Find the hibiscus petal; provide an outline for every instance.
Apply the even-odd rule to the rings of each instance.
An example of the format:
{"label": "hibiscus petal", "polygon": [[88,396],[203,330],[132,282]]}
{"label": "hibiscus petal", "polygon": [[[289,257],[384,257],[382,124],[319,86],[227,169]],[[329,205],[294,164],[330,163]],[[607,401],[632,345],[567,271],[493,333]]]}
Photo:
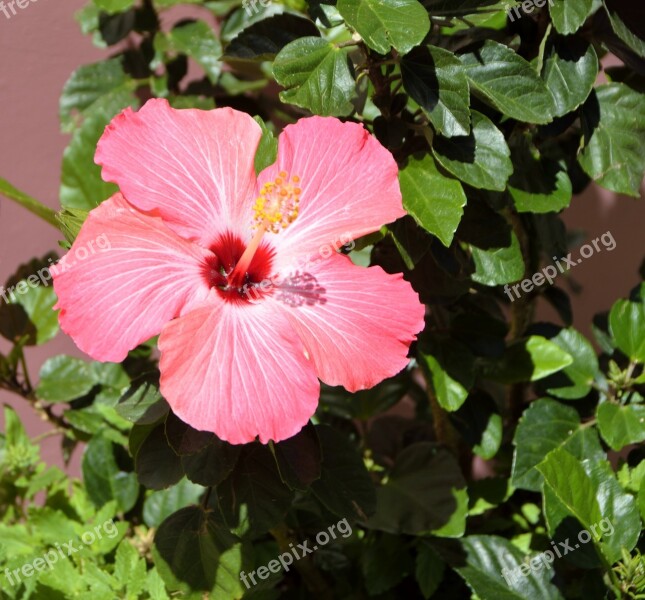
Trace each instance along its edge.
{"label": "hibiscus petal", "polygon": [[159,333],[164,324],[179,314],[183,308],[206,298],[210,290],[203,274],[209,252],[196,245],[181,239],[167,227],[160,218],[144,215],[131,206],[118,194],[104,202],[90,213],[70,251],[52,271],[60,312],[59,318],[62,329],[71,336],[79,348],[97,360],[120,362],[126,357],[128,351]]}
{"label": "hibiscus petal", "polygon": [[408,364],[407,354],[410,345],[424,325],[424,307],[409,283],[403,279],[401,274],[389,275],[378,266],[366,268],[356,266],[345,256],[337,254],[330,259],[311,266],[309,272],[287,277],[277,283],[271,302],[282,304],[284,311],[303,341],[320,379],[330,385],[341,385],[351,392],[372,387],[384,379],[396,374]]}
{"label": "hibiscus petal", "polygon": [[112,121],[99,141],[95,159],[103,168],[102,173],[104,180],[116,183],[130,203],[144,211],[156,210],[171,228],[180,235],[209,247],[218,234],[236,224],[248,229],[256,187],[254,156],[262,134],[259,125],[247,114],[228,108],[207,111],[192,109],[177,110],[170,107],[166,99],[150,99],[137,113],[128,108]]}
{"label": "hibiscus petal", "polygon": [[[363,126],[355,123],[344,123],[334,118],[310,117],[286,127],[280,136],[277,162],[263,171],[258,178],[260,185],[275,179],[280,171],[286,171],[291,176],[298,175],[301,192],[298,218],[282,234],[272,237],[272,241],[279,249],[280,261],[284,265],[298,255],[310,253],[318,254],[323,246],[336,243],[340,240],[342,244],[372,232],[404,215],[401,193],[397,177],[398,169],[393,157]],[[348,239],[340,238],[348,234]]]}
{"label": "hibiscus petal", "polygon": [[159,338],[161,382],[161,391],[177,416],[194,428],[213,432],[222,439],[234,444],[251,442],[258,434],[262,443],[286,439],[295,435],[315,412],[319,396],[319,384],[311,364],[306,357],[303,345],[284,315],[263,302],[259,304],[243,304],[223,303],[214,307],[201,307],[170,323],[164,328]]}

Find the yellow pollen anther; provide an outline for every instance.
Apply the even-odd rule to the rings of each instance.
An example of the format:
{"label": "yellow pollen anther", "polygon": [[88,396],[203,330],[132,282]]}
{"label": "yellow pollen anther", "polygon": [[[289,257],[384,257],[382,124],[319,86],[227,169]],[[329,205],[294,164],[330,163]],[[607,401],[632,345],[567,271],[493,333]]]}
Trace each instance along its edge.
{"label": "yellow pollen anther", "polygon": [[292,185],[301,181],[299,176],[293,176],[290,183],[288,172],[281,171],[273,182],[269,182],[263,185],[259,195],[254,204],[254,228],[264,230],[275,234],[284,229],[295,220],[298,214],[298,208],[301,191],[300,187]]}

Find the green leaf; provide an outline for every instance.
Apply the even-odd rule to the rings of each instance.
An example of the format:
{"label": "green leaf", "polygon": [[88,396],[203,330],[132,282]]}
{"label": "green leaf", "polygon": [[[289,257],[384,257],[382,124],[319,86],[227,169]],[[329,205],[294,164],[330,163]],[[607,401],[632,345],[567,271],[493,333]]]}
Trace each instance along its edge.
{"label": "green leaf", "polygon": [[403,206],[421,227],[438,237],[445,246],[449,248],[463,213],[463,208],[466,203],[466,195],[459,181],[443,174],[437,167],[434,159],[428,153],[420,157],[411,157],[405,167],[399,171],[399,177],[403,199]]}
{"label": "green leaf", "polygon": [[253,118],[260,126],[262,130],[262,138],[261,138],[256,151],[254,164],[256,175],[258,175],[261,171],[275,162],[277,156],[278,144],[278,140],[260,117],[257,116]]}
{"label": "green leaf", "polygon": [[214,435],[212,441],[204,448],[194,454],[181,456],[182,465],[188,479],[203,486],[210,486],[219,484],[229,476],[237,462],[242,449],[242,445],[233,445],[218,439]]}
{"label": "green leaf", "polygon": [[612,83],[596,87],[583,107],[583,128],[585,132],[584,145],[578,159],[584,171],[601,186],[616,192],[638,197],[645,167],[645,105],[643,95],[620,83]]}
{"label": "green leaf", "polygon": [[62,132],[71,132],[79,123],[83,115],[90,113],[96,102],[106,95],[115,93],[115,91],[133,91],[136,84],[124,72],[121,58],[114,58],[108,60],[81,66],[70,77],[64,87],[59,103],[59,114]]}
{"label": "green leaf", "polygon": [[196,504],[204,491],[204,488],[185,479],[182,479],[175,485],[163,491],[156,491],[146,498],[143,508],[143,519],[147,526],[153,528],[157,527],[167,518],[175,512],[191,504]]}
{"label": "green leaf", "polygon": [[446,137],[467,136],[470,132],[470,108],[469,85],[462,62],[452,53],[436,46],[429,46],[420,49],[401,59],[401,74],[404,88],[410,96],[423,110],[437,132]]}
{"label": "green leaf", "polygon": [[[24,345],[41,345],[53,339],[59,331],[58,314],[53,308],[56,303],[57,299],[52,287],[41,284],[42,280],[49,283],[51,277],[50,268],[46,267],[35,272],[25,279],[19,280],[15,286],[8,286],[7,290],[0,287],[0,335],[14,342],[21,340]],[[3,302],[3,297],[7,297],[8,303]]]}
{"label": "green leaf", "polygon": [[298,434],[286,440],[273,444],[272,448],[281,478],[290,488],[304,491],[321,476],[321,463],[322,457],[320,443],[314,426],[309,422]]}
{"label": "green leaf", "polygon": [[176,484],[184,474],[181,461],[171,447],[165,434],[165,423],[160,423],[149,431],[147,436],[142,440],[134,454],[136,475],[140,483],[151,489],[160,490]]}
{"label": "green leaf", "polygon": [[80,359],[60,355],[47,360],[42,367],[40,373],[40,382],[37,388],[36,393],[39,398],[51,402],[67,402],[86,395],[97,383],[88,363]]}
{"label": "green leaf", "polygon": [[485,377],[506,384],[530,381],[536,381],[561,370],[574,362],[572,356],[563,350],[557,345],[541,336],[532,336],[528,338],[511,343],[507,348],[502,358],[485,366]]}
{"label": "green leaf", "polygon": [[603,438],[613,450],[621,450],[625,445],[639,443],[645,440],[645,406],[634,404],[624,406],[606,402],[598,405],[597,412],[598,427]]}
{"label": "green leaf", "polygon": [[[607,562],[612,564],[621,557],[621,549],[630,550],[636,545],[640,531],[640,516],[634,497],[622,490],[608,461],[603,459],[586,459],[576,465],[576,475],[582,469],[594,493],[586,499],[579,499],[580,503],[597,503],[602,517],[590,523],[583,520],[585,515],[579,515],[549,487],[545,486],[544,493],[544,509],[549,535],[556,538],[576,537],[583,528],[591,534],[595,546],[604,556]],[[567,558],[579,566],[587,568],[597,567],[601,564],[593,552],[581,544],[580,549]],[[572,495],[579,496],[575,486],[577,481],[570,481]],[[578,513],[583,509],[578,507]]]}
{"label": "green leaf", "polygon": [[366,45],[380,54],[385,55],[393,48],[401,54],[406,54],[413,48],[421,43],[430,30],[430,21],[426,9],[416,0],[338,0],[337,7],[340,13],[350,27],[359,33]]}
{"label": "green leaf", "polygon": [[474,453],[486,460],[492,459],[501,447],[503,426],[502,418],[495,402],[488,394],[477,391],[468,397],[459,410],[451,416],[451,421],[463,438],[472,448]]}
{"label": "green leaf", "polygon": [[581,463],[572,455],[564,449],[560,447],[550,452],[545,459],[536,467],[543,476],[544,480],[544,487],[548,486],[557,498],[566,508],[570,514],[575,517],[588,531],[593,524],[598,523],[603,517],[596,495],[596,490],[592,481],[583,468]]}
{"label": "green leaf", "polygon": [[117,581],[127,585],[128,594],[134,597],[138,597],[139,593],[143,591],[145,583],[145,578],[147,569],[146,562],[139,554],[138,550],[131,544],[129,540],[123,540],[119,545],[115,554],[114,575]]}
{"label": "green leaf", "polygon": [[240,540],[228,531],[225,525],[213,510],[205,510],[200,505],[181,509],[166,519],[161,525],[155,535],[153,556],[158,569],[170,589],[186,589],[181,583],[187,584],[191,590],[213,591],[212,598],[240,598],[244,591],[239,575],[242,568],[242,550]]}
{"label": "green leaf", "polygon": [[572,197],[572,184],[565,165],[541,156],[530,140],[524,138],[511,148],[511,156],[515,169],[508,183],[508,190],[518,212],[546,213],[551,212],[558,212],[568,206]]}
{"label": "green leaf", "polygon": [[114,14],[118,13],[123,12],[130,8],[135,4],[135,0],[93,0],[93,3],[99,8],[109,14]]}
{"label": "green leaf", "polygon": [[459,537],[464,534],[468,500],[466,484],[455,458],[446,450],[438,449],[430,442],[418,442],[406,447],[398,456],[385,484],[377,490],[378,500],[376,513],[368,523],[369,527],[393,533],[401,533],[415,535],[431,533],[443,537]]}
{"label": "green leaf", "polygon": [[474,357],[466,346],[449,338],[441,339],[435,336],[424,341],[419,350],[420,360],[429,373],[429,383],[441,407],[448,411],[455,411],[461,407],[474,383],[475,378],[474,369]]}
{"label": "green leaf", "polygon": [[135,107],[140,103],[131,92],[121,89],[112,94],[104,96],[95,103],[80,127],[75,130],[70,143],[63,155],[60,200],[63,208],[91,210],[116,192],[118,188],[114,184],[103,181],[101,177],[101,169],[94,161],[96,146],[106,127],[114,116],[128,106]]}
{"label": "green leaf", "polygon": [[347,116],[354,110],[351,101],[355,94],[355,82],[348,60],[348,51],[318,37],[304,37],[291,42],[280,51],[273,64],[273,72],[277,82],[287,89],[279,94],[282,101],[305,108],[318,115]]}
{"label": "green leaf", "polygon": [[[634,302],[630,300],[618,300],[613,306],[610,313],[609,320],[611,332],[618,348],[633,360],[645,363],[645,301],[642,297],[639,302]],[[642,289],[645,290],[645,284]]]}
{"label": "green leaf", "polygon": [[225,52],[227,58],[250,60],[271,60],[279,53],[281,49],[289,43],[301,37],[320,37],[320,32],[313,22],[300,16],[289,13],[284,13],[269,17],[251,25],[238,34],[229,44]]}
{"label": "green leaf", "polygon": [[168,36],[171,46],[175,51],[193,58],[204,70],[209,79],[213,84],[217,83],[221,70],[221,62],[222,48],[219,40],[208,25],[203,21],[196,21],[180,25],[172,29]]}
{"label": "green leaf", "polygon": [[90,439],[83,455],[82,467],[83,479],[89,496],[95,506],[100,507],[112,500],[116,500],[119,512],[127,512],[135,505],[139,491],[139,487],[135,474],[121,471],[117,465],[114,452],[114,445],[105,437],[99,435]]}
{"label": "green leaf", "polygon": [[471,276],[474,281],[487,286],[493,286],[510,283],[521,279],[525,272],[524,260],[516,234],[511,232],[509,246],[498,248],[481,249],[471,245],[471,255],[477,271]]}
{"label": "green leaf", "polygon": [[522,416],[518,424],[513,441],[515,447],[511,481],[514,487],[534,491],[541,491],[542,475],[535,467],[554,449],[563,448],[578,459],[589,458],[596,460],[604,459],[605,455],[601,446],[595,429],[581,427],[579,415],[574,408],[550,399],[540,399],[533,402]]}
{"label": "green leaf", "polygon": [[219,501],[224,517],[231,528],[242,525],[244,520],[248,519],[248,532],[256,534],[266,532],[284,518],[293,498],[293,493],[281,480],[274,458],[267,446],[254,442],[243,446],[240,456],[230,476],[217,487]]}
{"label": "green leaf", "polygon": [[[624,42],[640,57],[645,59],[645,41],[634,32],[627,24],[630,20],[630,11],[624,11],[625,7],[632,3],[621,2],[621,0],[603,0],[603,5],[608,16],[613,30],[623,42]],[[631,14],[636,15],[639,13],[632,13]],[[621,10],[624,15],[621,16]]]}
{"label": "green leaf", "polygon": [[[510,541],[500,537],[483,535],[471,535],[460,541],[462,551],[454,569],[461,575],[478,598],[501,600],[565,600],[558,589],[551,581],[553,572],[545,568],[531,568],[525,561],[525,553]],[[519,570],[526,564],[526,574]],[[531,559],[537,556],[532,554]]]}
{"label": "green leaf", "polygon": [[506,187],[506,183],[513,170],[513,165],[510,159],[510,152],[503,134],[487,117],[473,110],[471,114],[471,133],[467,136],[458,136],[450,138],[435,137],[433,148],[433,153],[440,165],[459,179],[473,187],[497,191],[503,191]]}
{"label": "green leaf", "polygon": [[315,496],[332,512],[342,517],[364,520],[376,509],[376,493],[374,485],[354,444],[339,432],[326,425],[317,425],[316,430],[321,446],[323,459],[320,479],[312,483],[312,489]]}
{"label": "green leaf", "polygon": [[549,0],[549,10],[554,27],[558,33],[566,35],[574,33],[583,25],[587,18],[591,14],[594,3],[594,0],[577,0],[573,1],[567,0]]}
{"label": "green leaf", "polygon": [[169,410],[169,406],[159,392],[159,378],[157,373],[148,373],[138,377],[131,382],[130,386],[122,396],[115,407],[118,414],[129,421],[141,424],[153,424],[165,417]]}
{"label": "green leaf", "polygon": [[573,357],[573,363],[559,373],[542,382],[550,395],[565,399],[576,399],[585,397],[591,389],[593,381],[599,372],[598,360],[592,345],[585,337],[573,328],[563,329],[554,337],[549,340]]}
{"label": "green leaf", "polygon": [[361,569],[368,594],[374,596],[385,593],[393,588],[408,576],[413,566],[412,558],[406,542],[400,537],[387,534],[367,537],[361,557]]}
{"label": "green leaf", "polygon": [[507,116],[523,122],[542,124],[552,121],[555,109],[553,98],[546,85],[536,72],[532,65],[507,46],[488,39],[477,51],[460,56],[469,80],[472,93]]}
{"label": "green leaf", "polygon": [[419,545],[416,560],[415,576],[423,597],[427,600],[434,594],[444,577],[445,563],[428,542],[422,540]]}
{"label": "green leaf", "polygon": [[598,59],[593,46],[587,42],[577,38],[570,38],[557,36],[552,40],[548,41],[545,53],[542,77],[554,98],[556,108],[554,114],[559,117],[571,112],[580,106],[587,98],[591,92],[598,73]]}

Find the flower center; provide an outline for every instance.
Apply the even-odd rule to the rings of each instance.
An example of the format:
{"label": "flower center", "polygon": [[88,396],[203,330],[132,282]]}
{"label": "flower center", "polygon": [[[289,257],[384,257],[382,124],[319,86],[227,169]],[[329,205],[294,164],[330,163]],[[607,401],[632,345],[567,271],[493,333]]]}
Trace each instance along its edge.
{"label": "flower center", "polygon": [[245,250],[229,277],[231,284],[239,287],[259,247],[265,233],[269,232],[275,234],[288,227],[298,216],[301,189],[298,185],[301,177],[295,175],[290,178],[288,173],[281,171],[274,181],[264,184],[254,204],[254,216],[252,228],[256,229],[256,233]]}
{"label": "flower center", "polygon": [[205,268],[204,275],[209,286],[216,289],[223,298],[230,301],[251,301],[258,300],[268,293],[272,293],[271,287],[264,282],[269,282],[272,271],[273,251],[269,245],[263,243],[258,249],[240,281],[233,281],[232,275],[245,250],[245,245],[241,238],[231,233],[224,233],[210,248],[213,253]]}

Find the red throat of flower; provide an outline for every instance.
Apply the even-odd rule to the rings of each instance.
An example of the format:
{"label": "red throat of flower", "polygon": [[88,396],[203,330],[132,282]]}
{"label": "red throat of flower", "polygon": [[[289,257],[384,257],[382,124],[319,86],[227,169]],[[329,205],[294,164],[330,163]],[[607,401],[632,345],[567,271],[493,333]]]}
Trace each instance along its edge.
{"label": "red throat of flower", "polygon": [[257,230],[229,277],[229,284],[234,287],[241,287],[247,272],[264,236],[267,232],[275,234],[288,227],[298,216],[301,189],[298,186],[301,179],[296,175],[290,177],[285,171],[281,171],[274,181],[264,184],[254,205],[254,219],[253,228]]}

